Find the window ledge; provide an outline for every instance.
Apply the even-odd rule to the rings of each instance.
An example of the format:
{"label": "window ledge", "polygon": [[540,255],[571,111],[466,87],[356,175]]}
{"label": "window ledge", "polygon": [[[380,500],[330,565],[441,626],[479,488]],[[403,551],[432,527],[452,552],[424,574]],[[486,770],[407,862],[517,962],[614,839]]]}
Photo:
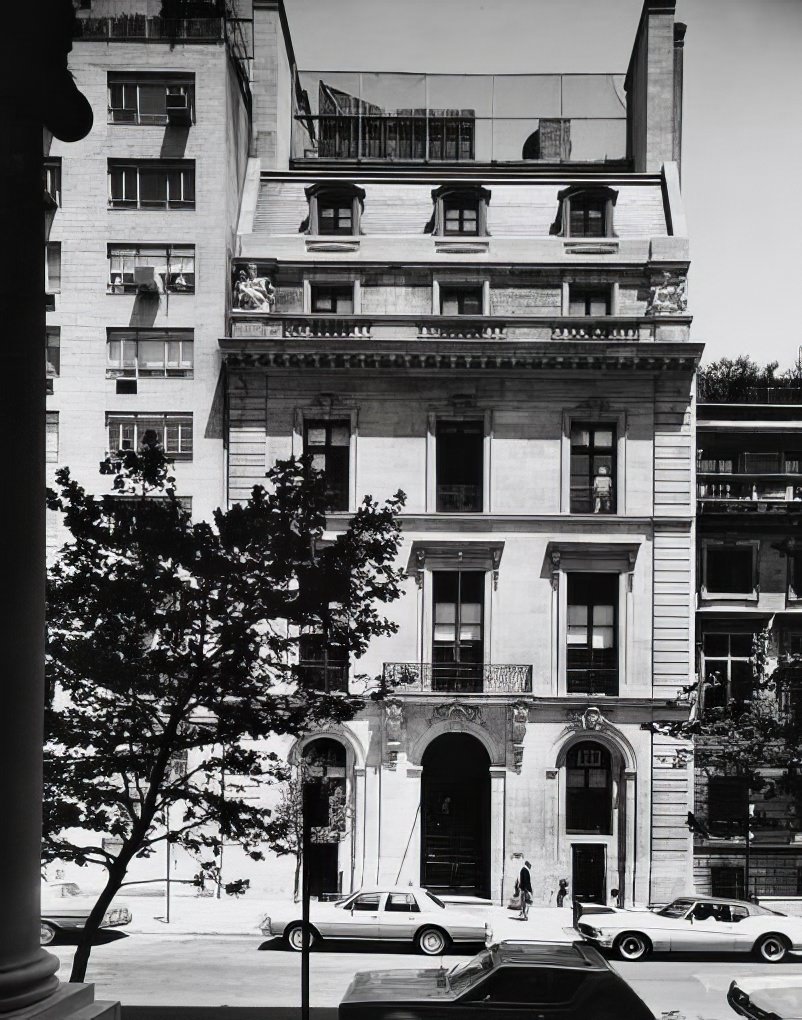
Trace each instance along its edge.
{"label": "window ledge", "polygon": [[614,254],[618,252],[619,248],[618,240],[598,238],[599,239],[566,239],[564,242],[564,250],[566,254],[585,254],[589,255],[610,254]]}
{"label": "window ledge", "polygon": [[335,236],[310,236],[306,238],[306,252],[349,252],[358,251],[360,246],[360,238],[343,236],[339,238]]}
{"label": "window ledge", "polygon": [[489,239],[473,237],[463,239],[448,237],[435,237],[434,242],[435,252],[446,254],[483,254],[489,251],[490,244]]}
{"label": "window ledge", "polygon": [[700,595],[701,599],[705,601],[721,601],[725,600],[747,602],[745,601],[758,602],[759,594],[756,589],[749,593],[731,593],[709,592],[706,588],[702,587]]}

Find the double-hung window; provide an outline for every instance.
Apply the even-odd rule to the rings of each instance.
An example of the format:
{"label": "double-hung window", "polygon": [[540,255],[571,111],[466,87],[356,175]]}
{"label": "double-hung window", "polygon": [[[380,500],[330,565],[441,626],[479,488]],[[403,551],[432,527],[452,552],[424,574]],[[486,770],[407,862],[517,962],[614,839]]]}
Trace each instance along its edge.
{"label": "double-hung window", "polygon": [[482,287],[458,287],[440,286],[440,310],[442,315],[447,316],[465,315],[472,316],[481,316],[483,312],[483,292]]}
{"label": "double-hung window", "polygon": [[609,316],[611,309],[611,288],[607,286],[590,286],[579,284],[569,284],[569,302],[568,311],[570,316],[594,317]]}
{"label": "double-hung window", "polygon": [[170,413],[160,414],[138,413],[128,414],[108,413],[107,420],[109,451],[113,455],[122,450],[137,450],[141,447],[145,434],[150,431],[154,432],[168,457],[175,460],[191,460],[193,452],[193,418],[191,413]]}
{"label": "double-hung window", "polygon": [[316,313],[343,315],[351,315],[354,311],[354,289],[352,284],[340,285],[322,285],[312,284],[311,289],[311,312]]}
{"label": "double-hung window", "polygon": [[616,512],[616,471],[615,429],[611,424],[571,423],[570,508],[572,513],[612,514]]}
{"label": "double-hung window", "polygon": [[44,159],[43,170],[43,178],[44,190],[59,207],[61,206],[61,157],[49,157]]}
{"label": "double-hung window", "polygon": [[107,288],[109,294],[136,293],[144,280],[153,279],[162,293],[193,293],[195,289],[195,245],[133,245],[109,244],[107,249],[109,269]]}
{"label": "double-hung window", "polygon": [[195,207],[195,160],[170,161],[162,160],[148,160],[130,161],[109,159],[108,164],[109,192],[109,206],[114,208],[157,209],[186,209]]}
{"label": "double-hung window", "polygon": [[327,509],[334,511],[348,510],[350,497],[350,450],[351,424],[349,420],[308,420],[304,426],[304,453],[311,457],[311,468],[324,472],[325,477]]}
{"label": "double-hung window", "polygon": [[108,72],[108,122],[117,124],[164,125],[170,123],[191,124],[194,119],[194,75],[153,72]]}
{"label": "double-hung window", "polygon": [[454,237],[487,237],[487,212],[491,195],[487,189],[473,185],[445,185],[432,191],[434,207],[432,218],[425,228],[426,232],[441,236]]}
{"label": "double-hung window", "polygon": [[584,572],[567,574],[567,633],[566,666],[567,690],[568,694],[618,695],[618,623],[619,577],[618,573]]}
{"label": "double-hung window", "polygon": [[48,380],[60,376],[60,327],[54,326],[48,326],[46,329],[46,373]]}
{"label": "double-hung window", "polygon": [[192,377],[194,365],[194,333],[192,329],[111,329],[107,329],[107,378]]}
{"label": "double-hung window", "polygon": [[702,635],[702,656],[701,667],[703,690],[703,709],[726,708],[734,702],[736,708],[741,707],[751,699],[754,685],[753,646],[753,635],[751,631],[743,632],[708,631]]}

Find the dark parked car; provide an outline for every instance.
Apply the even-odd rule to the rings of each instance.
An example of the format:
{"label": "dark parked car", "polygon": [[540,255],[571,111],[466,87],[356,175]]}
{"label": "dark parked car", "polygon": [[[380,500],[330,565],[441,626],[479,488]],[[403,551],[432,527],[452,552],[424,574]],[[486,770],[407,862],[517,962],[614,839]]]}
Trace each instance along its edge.
{"label": "dark parked car", "polygon": [[784,977],[750,977],[731,982],[726,1000],[737,1014],[750,1020],[800,1020],[802,1016],[802,980],[798,976]]}
{"label": "dark parked car", "polygon": [[503,942],[448,970],[433,968],[421,970],[365,971],[356,974],[339,1006],[339,1020],[460,1020],[464,1018],[556,1020],[654,1020],[654,1015],[633,990],[592,946],[580,942],[568,943]]}

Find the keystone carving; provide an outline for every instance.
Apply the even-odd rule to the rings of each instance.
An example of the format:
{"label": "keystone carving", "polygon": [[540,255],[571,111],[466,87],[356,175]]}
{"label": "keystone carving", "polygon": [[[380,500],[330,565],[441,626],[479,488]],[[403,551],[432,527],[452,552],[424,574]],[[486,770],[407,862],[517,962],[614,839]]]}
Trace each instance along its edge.
{"label": "keystone carving", "polygon": [[684,313],[687,308],[687,278],[664,271],[662,275],[662,280],[653,282],[650,289],[650,295],[647,310],[647,315],[671,315]]}
{"label": "keystone carving", "polygon": [[475,722],[481,722],[482,717],[479,707],[471,704],[463,704],[455,701],[447,704],[443,704],[436,706],[432,714],[431,721],[448,721],[453,720]]}
{"label": "keystone carving", "polygon": [[568,714],[568,725],[569,729],[580,730],[586,730],[599,732],[608,728],[610,724],[599,708],[594,706],[590,706],[583,712],[572,712]]}

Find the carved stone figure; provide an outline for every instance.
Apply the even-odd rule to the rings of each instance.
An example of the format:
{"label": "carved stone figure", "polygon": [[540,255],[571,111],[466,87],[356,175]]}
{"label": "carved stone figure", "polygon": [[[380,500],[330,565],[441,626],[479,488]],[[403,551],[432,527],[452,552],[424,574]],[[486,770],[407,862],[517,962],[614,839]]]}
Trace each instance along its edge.
{"label": "carved stone figure", "polygon": [[404,721],[403,716],[403,707],[401,702],[396,700],[390,700],[385,703],[385,720],[387,740],[392,743],[399,743],[402,738],[402,730]]}
{"label": "carved stone figure", "polygon": [[647,311],[647,315],[657,315],[664,314],[668,315],[684,313],[687,308],[687,278],[664,271],[662,275],[662,281],[653,283],[650,289],[650,296]]}
{"label": "carved stone figure", "polygon": [[529,713],[529,708],[526,702],[520,701],[514,703],[512,707],[512,740],[513,744],[521,744],[524,742]]}
{"label": "carved stone figure", "polygon": [[236,309],[270,312],[274,310],[276,299],[275,288],[269,278],[258,276],[257,265],[252,263],[247,265],[247,270],[240,268],[237,273],[233,289],[233,304]]}

